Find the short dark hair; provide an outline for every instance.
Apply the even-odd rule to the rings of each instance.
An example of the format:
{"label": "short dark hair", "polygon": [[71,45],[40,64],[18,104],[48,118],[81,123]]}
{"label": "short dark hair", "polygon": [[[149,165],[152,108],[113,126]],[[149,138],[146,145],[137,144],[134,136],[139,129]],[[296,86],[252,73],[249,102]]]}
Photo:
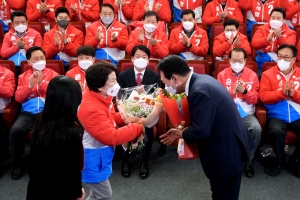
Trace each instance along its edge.
{"label": "short dark hair", "polygon": [[60,7],[56,9],[55,12],[55,17],[56,17],[61,13],[66,13],[69,17],[70,15],[69,10],[67,8],[63,7]]}
{"label": "short dark hair", "polygon": [[25,17],[26,21],[28,20],[27,16],[25,12],[21,10],[17,10],[17,11],[11,13],[10,18],[13,23],[14,17],[23,17],[21,16]]}
{"label": "short dark hair", "polygon": [[148,56],[149,59],[150,57],[150,50],[144,45],[138,45],[133,47],[131,56],[134,56],[137,50],[140,50],[145,52]]}
{"label": "short dark hair", "polygon": [[30,47],[26,52],[26,58],[27,60],[31,59],[32,54],[34,51],[38,51],[38,50],[43,52],[44,55],[46,55],[45,52],[41,47],[37,46],[32,46],[34,47]]}
{"label": "short dark hair", "polygon": [[227,26],[230,25],[234,25],[238,31],[239,26],[239,22],[236,20],[232,19],[228,19],[224,21],[223,26],[225,30],[226,25]]}
{"label": "short dark hair", "polygon": [[185,60],[184,60],[180,57],[176,55],[170,55],[160,60],[160,61],[157,67],[158,70],[162,71],[166,79],[170,80],[173,74],[175,74],[181,76],[185,76],[191,71],[188,65]]}
{"label": "short dark hair", "polygon": [[297,47],[295,45],[289,44],[281,44],[283,45],[279,46],[276,52],[278,55],[278,51],[284,49],[284,48],[288,48],[288,49],[292,50],[293,54],[293,57],[296,57],[298,53]]}
{"label": "short dark hair", "polygon": [[85,46],[80,46],[77,50],[77,56],[81,55],[85,55],[95,57],[95,49],[92,47],[87,45]]}
{"label": "short dark hair", "polygon": [[195,12],[194,11],[190,9],[185,9],[187,10],[183,10],[181,14],[181,19],[182,19],[184,15],[192,14],[192,16],[195,20]]}
{"label": "short dark hair", "polygon": [[108,76],[113,72],[115,72],[117,76],[117,68],[112,64],[106,61],[101,61],[97,63],[92,65],[87,69],[86,74],[86,80],[89,90],[96,92],[98,92],[98,88],[99,88],[103,87],[108,79]]}
{"label": "short dark hair", "polygon": [[114,8],[111,4],[105,3],[101,5],[100,8],[100,14],[101,12],[103,7],[108,7],[112,9],[114,13],[115,8],[114,10]]}
{"label": "short dark hair", "polygon": [[238,47],[234,48],[230,51],[229,56],[230,60],[232,56],[232,52],[243,52],[244,56],[244,59],[248,58],[247,57],[247,53],[243,48]]}
{"label": "short dark hair", "polygon": [[152,11],[148,11],[146,12],[145,12],[142,18],[143,22],[147,17],[155,16],[158,23],[158,16],[156,12]]}
{"label": "short dark hair", "polygon": [[286,19],[286,12],[283,8],[279,7],[274,8],[271,12],[270,15],[271,16],[273,12],[280,12],[283,16],[284,19]]}

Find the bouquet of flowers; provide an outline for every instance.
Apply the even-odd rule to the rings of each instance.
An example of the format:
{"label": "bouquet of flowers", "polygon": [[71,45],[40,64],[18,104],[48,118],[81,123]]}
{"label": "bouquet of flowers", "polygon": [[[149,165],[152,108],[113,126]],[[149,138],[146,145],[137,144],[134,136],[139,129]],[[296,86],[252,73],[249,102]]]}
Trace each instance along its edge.
{"label": "bouquet of flowers", "polygon": [[[154,126],[159,120],[160,114],[163,110],[163,105],[159,98],[160,98],[156,89],[158,84],[154,84],[152,85],[138,86],[127,88],[121,88],[117,96],[117,101],[118,109],[126,123],[138,122],[144,124],[145,127],[150,128]],[[141,149],[143,146],[143,139],[146,143],[147,139],[143,135],[124,145],[123,146],[124,150],[129,149],[130,151],[134,149]]]}

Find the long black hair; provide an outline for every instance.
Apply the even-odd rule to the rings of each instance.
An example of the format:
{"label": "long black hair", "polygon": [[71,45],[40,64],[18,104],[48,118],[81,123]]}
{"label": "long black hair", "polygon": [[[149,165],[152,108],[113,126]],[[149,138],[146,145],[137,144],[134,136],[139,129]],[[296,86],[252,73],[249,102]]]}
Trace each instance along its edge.
{"label": "long black hair", "polygon": [[73,79],[65,76],[57,76],[50,81],[47,89],[45,105],[43,110],[36,122],[31,133],[32,133],[32,144],[39,145],[48,146],[46,147],[56,148],[62,145],[70,139],[70,135],[75,132],[79,133],[82,137],[83,133],[83,127],[79,121],[77,117],[77,111],[82,99],[82,92],[79,83]]}

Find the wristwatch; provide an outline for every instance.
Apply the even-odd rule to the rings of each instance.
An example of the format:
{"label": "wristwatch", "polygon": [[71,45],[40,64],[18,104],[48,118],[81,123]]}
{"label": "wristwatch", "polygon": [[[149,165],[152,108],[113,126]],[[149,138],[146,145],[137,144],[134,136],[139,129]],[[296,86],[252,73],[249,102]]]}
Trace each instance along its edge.
{"label": "wristwatch", "polygon": [[246,94],[247,93],[247,89],[245,88],[242,94]]}

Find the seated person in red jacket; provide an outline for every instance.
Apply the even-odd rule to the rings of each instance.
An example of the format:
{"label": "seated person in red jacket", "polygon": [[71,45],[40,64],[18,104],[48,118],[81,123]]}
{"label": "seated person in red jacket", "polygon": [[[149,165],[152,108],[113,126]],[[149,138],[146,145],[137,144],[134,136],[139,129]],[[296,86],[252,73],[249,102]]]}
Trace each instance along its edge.
{"label": "seated person in red jacket", "polygon": [[114,7],[114,11],[116,19],[120,22],[122,22],[126,24],[127,25],[131,22],[132,22],[133,11],[135,7],[136,3],[136,0],[103,0],[103,4],[107,3],[112,5]]}
{"label": "seated person in red jacket", "polygon": [[267,127],[269,131],[270,140],[273,150],[277,157],[277,163],[269,170],[268,174],[271,176],[275,176],[279,175],[281,170],[286,166],[285,142],[287,134],[287,131],[293,131],[298,136],[294,153],[289,158],[289,166],[291,167],[292,171],[297,178],[300,178],[300,145],[299,141],[300,133],[300,115],[299,111],[300,103],[300,89],[299,85],[300,73],[300,69],[295,65],[297,50],[294,45],[284,44],[279,46],[277,52],[277,65],[262,73],[262,77],[260,83],[259,97],[266,107],[267,121]]}
{"label": "seated person in red jacket", "polygon": [[127,27],[123,24],[117,21],[114,17],[114,9],[112,5],[108,4],[102,4],[100,7],[100,21],[97,21],[88,26],[87,30],[84,44],[91,46],[96,49],[96,59],[109,59],[113,64],[117,65],[118,61],[125,58],[125,48],[128,40],[128,36]]}
{"label": "seated person in red jacket", "polygon": [[92,65],[94,64],[95,60],[95,49],[90,46],[82,46],[77,49],[78,66],[75,67],[66,72],[66,76],[68,76],[74,79],[79,82],[80,85],[83,92],[87,87],[86,83],[85,74],[86,70]]}
{"label": "seated person in red jacket", "polygon": [[253,163],[252,162],[254,158],[254,154],[260,143],[262,130],[260,125],[255,115],[255,106],[258,102],[258,98],[259,84],[258,77],[256,73],[250,69],[244,66],[246,62],[247,55],[246,51],[242,48],[237,47],[233,49],[229,54],[230,66],[219,73],[217,78],[220,83],[226,88],[232,97],[237,107],[239,113],[244,122],[247,126],[256,147],[250,151],[249,161],[247,163],[245,167],[244,172],[247,177],[253,177],[254,173]]}
{"label": "seated person in red jacket", "polygon": [[25,53],[26,55],[26,50],[33,46],[39,46],[41,47],[43,42],[40,33],[31,28],[28,28],[28,22],[26,14],[22,11],[16,11],[11,14],[12,28],[5,35],[2,43],[1,50],[1,57],[8,60],[12,60],[16,66],[20,66],[21,61],[22,61],[26,60]]}
{"label": "seated person in red jacket", "polygon": [[4,162],[9,155],[8,140],[8,134],[2,132],[3,127],[4,123],[2,116],[2,110],[9,104],[14,93],[16,84],[15,83],[15,78],[14,73],[5,67],[1,66],[0,67],[0,165]]}
{"label": "seated person in red jacket", "polygon": [[17,180],[22,176],[23,168],[22,162],[23,146],[23,142],[25,137],[33,126],[39,113],[43,110],[46,94],[48,84],[51,79],[58,75],[55,71],[49,68],[45,68],[46,64],[46,60],[45,53],[41,47],[34,46],[27,50],[26,57],[31,68],[20,75],[18,79],[18,84],[17,89],[15,93],[15,100],[22,104],[21,112],[14,123],[10,131],[9,137],[10,149],[13,156],[14,162],[13,168],[11,174],[12,179]]}
{"label": "seated person in red jacket", "polygon": [[186,10],[182,11],[181,15],[182,21],[182,25],[177,28],[172,30],[171,33],[169,43],[169,50],[170,54],[177,54],[184,59],[189,60],[203,60],[207,54],[208,50],[208,41],[207,32],[201,28],[197,26],[195,18],[195,14],[193,10]]}
{"label": "seated person in red jacket", "polygon": [[158,21],[158,17],[156,13],[152,11],[149,11],[144,14],[143,18],[143,22],[144,26],[135,30],[131,32],[126,48],[126,52],[131,55],[133,47],[139,45],[143,44],[144,45],[150,50],[150,57],[153,58],[157,59],[161,59],[165,57],[169,54],[169,44],[168,37],[165,33],[161,31],[156,29],[156,26]]}
{"label": "seated person in red jacket", "polygon": [[39,21],[44,23],[46,31],[49,31],[50,29],[50,22],[54,22],[55,20],[55,10],[60,7],[62,6],[61,0],[28,0],[27,2],[26,13],[28,17],[28,21],[33,21],[31,22]]}
{"label": "seated person in red jacket", "polygon": [[71,21],[77,21],[84,22],[86,25],[86,27],[91,24],[91,23],[96,21],[99,20],[99,1],[97,0],[67,0],[65,3],[65,7],[69,10],[70,16]]}
{"label": "seated person in red jacket", "polygon": [[71,59],[72,60],[76,59],[77,54],[76,53],[78,48],[83,45],[84,41],[84,36],[82,32],[74,27],[75,26],[70,25],[70,21],[69,12],[67,8],[61,7],[55,11],[57,25],[44,35],[44,41],[43,48],[46,53],[46,58],[49,59],[62,60],[67,66]]}
{"label": "seated person in red jacket", "polygon": [[264,62],[272,62],[277,61],[277,56],[276,52],[279,46],[283,44],[290,44],[295,45],[296,40],[296,36],[295,31],[289,29],[289,27],[285,24],[286,14],[285,10],[282,8],[274,8],[270,14],[270,19],[269,23],[259,27],[255,33],[252,39],[251,45],[257,52],[256,61],[261,69]]}
{"label": "seated person in red jacket", "polygon": [[298,42],[297,48],[298,52],[297,57],[297,61],[300,62],[300,41],[299,43],[300,40],[296,41]]}
{"label": "seated person in red jacket", "polygon": [[250,44],[246,36],[239,32],[239,22],[233,19],[228,19],[223,23],[224,29],[225,31],[216,37],[215,38],[213,42],[213,51],[213,55],[217,61],[224,60],[228,60],[228,56],[230,51],[234,48],[238,47],[242,48],[246,51],[247,55],[251,55],[251,49]]}
{"label": "seated person in red jacket", "polygon": [[286,10],[286,15],[287,15],[286,19],[286,24],[291,28],[289,29],[294,29],[294,26],[299,25],[300,25],[300,17],[299,19],[300,13],[300,1],[298,0],[289,0],[288,8]]}

